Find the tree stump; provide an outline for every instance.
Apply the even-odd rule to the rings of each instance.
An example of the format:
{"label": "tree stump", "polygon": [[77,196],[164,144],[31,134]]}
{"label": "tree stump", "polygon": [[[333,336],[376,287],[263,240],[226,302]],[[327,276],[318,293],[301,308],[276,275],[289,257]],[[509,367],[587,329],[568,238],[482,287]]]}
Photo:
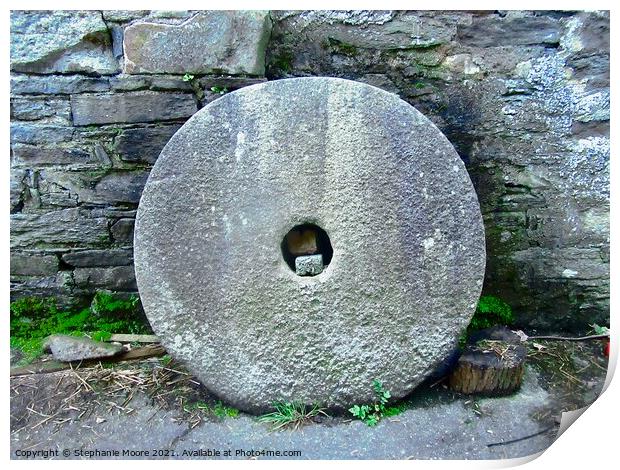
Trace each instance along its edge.
{"label": "tree stump", "polygon": [[510,330],[500,331],[496,328],[486,334],[477,335],[473,343],[467,345],[456,366],[448,379],[449,386],[454,391],[466,394],[480,394],[490,396],[508,395],[520,388],[524,372],[524,365],[527,352],[526,347],[518,343],[518,339],[512,338]]}

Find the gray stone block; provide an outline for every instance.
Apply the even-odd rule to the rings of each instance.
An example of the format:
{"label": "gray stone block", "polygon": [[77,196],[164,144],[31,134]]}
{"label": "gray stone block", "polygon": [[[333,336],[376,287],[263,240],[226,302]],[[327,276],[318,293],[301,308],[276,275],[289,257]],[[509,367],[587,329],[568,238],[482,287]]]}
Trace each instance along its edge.
{"label": "gray stone block", "polygon": [[142,73],[205,74],[212,73],[264,75],[264,65],[265,49],[270,36],[271,22],[267,11],[203,11],[180,24],[169,24],[141,21],[132,24],[126,28],[124,41],[125,73]]}
{"label": "gray stone block", "polygon": [[44,276],[55,275],[59,269],[59,261],[57,256],[53,254],[21,252],[11,252],[10,261],[10,272],[11,276]]}
{"label": "gray stone block", "polygon": [[465,46],[488,47],[509,46],[542,44],[551,45],[559,44],[560,36],[563,26],[559,20],[548,16],[539,16],[521,12],[513,12],[513,14],[508,14],[505,18],[492,15],[474,16],[470,25],[461,25],[458,30],[458,42]]}
{"label": "gray stone block", "polygon": [[123,42],[124,32],[122,27],[114,25],[110,29],[111,37],[113,46],[112,48],[114,57],[117,59],[122,59],[123,53]]}
{"label": "gray stone block", "polygon": [[35,124],[16,122],[12,122],[10,130],[11,134],[11,143],[40,144],[47,144],[65,142],[69,141],[73,138],[75,131],[73,128],[69,127],[40,124]]}
{"label": "gray stone block", "polygon": [[50,170],[40,170],[39,179],[39,187],[41,194],[48,192],[61,192],[75,199],[80,204],[110,204],[114,203],[137,204],[148,175],[148,171],[141,170],[131,171],[122,171],[98,172]]}
{"label": "gray stone block", "polygon": [[126,129],[115,139],[115,144],[114,149],[118,153],[121,160],[131,162],[144,162],[152,164],[156,161],[162,149],[172,136],[180,127],[180,125],[167,125],[154,127]]}
{"label": "gray stone block", "polygon": [[57,10],[53,11],[11,11],[11,70],[22,72],[41,73],[62,73],[79,72],[105,74],[115,74],[118,70],[118,64],[112,53],[110,35],[100,13],[96,11],[70,11]]}
{"label": "gray stone block", "polygon": [[18,144],[13,146],[11,163],[14,168],[32,168],[54,166],[61,166],[66,169],[100,168],[110,164],[109,159],[105,160],[95,152],[89,152],[85,150],[77,148],[51,147],[47,148],[31,145],[22,145]]}
{"label": "gray stone block", "polygon": [[19,75],[11,75],[10,85],[12,94],[74,94],[88,92],[104,92],[110,89],[108,78],[102,77],[88,77],[76,75],[65,76],[59,75],[40,76],[34,75]]}
{"label": "gray stone block", "polygon": [[82,198],[85,202],[98,203],[123,203],[136,204],[139,202],[141,194],[149,174],[149,171],[140,170],[131,172],[113,172],[108,174],[99,180],[94,187],[94,191],[83,193]]}
{"label": "gray stone block", "polygon": [[119,94],[84,94],[71,96],[71,105],[74,126],[82,126],[96,124],[125,123],[152,122],[179,119],[187,119],[197,111],[197,104],[192,94],[181,93],[131,92]]}
{"label": "gray stone block", "polygon": [[182,77],[176,76],[127,75],[123,74],[110,78],[110,85],[112,90],[117,91],[131,91],[142,90],[165,91],[180,91],[193,92],[193,88],[191,83],[182,79]]}
{"label": "gray stone block", "polygon": [[62,308],[71,304],[74,299],[72,296],[74,292],[74,286],[70,271],[59,271],[56,275],[28,277],[21,276],[15,277],[11,277],[11,282],[10,286],[11,292],[11,300],[23,297],[37,296],[40,297],[54,297],[58,302],[58,306]]}
{"label": "gray stone block", "polygon": [[88,212],[75,208],[70,208],[40,214],[28,213],[11,214],[11,247],[25,247],[54,246],[58,247],[79,245],[83,246],[96,245],[105,242],[109,242],[109,236],[106,218],[90,218]]}
{"label": "gray stone block", "polygon": [[24,203],[25,191],[27,186],[25,185],[24,181],[26,178],[26,170],[11,169],[10,176],[10,209],[11,213],[18,211]]}
{"label": "gray stone block", "polygon": [[99,289],[109,289],[113,291],[134,291],[137,289],[134,270],[134,266],[116,266],[111,267],[75,268],[73,272],[74,281],[77,287],[84,288],[88,288],[92,290]]}
{"label": "gray stone block", "polygon": [[13,98],[10,105],[11,113],[11,119],[31,121],[45,119],[58,121],[62,124],[69,124],[71,115],[69,100],[57,98],[39,98],[32,97],[28,98]]}
{"label": "gray stone block", "polygon": [[320,254],[316,255],[298,256],[295,261],[296,274],[300,276],[314,276],[320,274],[323,270],[324,267],[323,262],[323,256]]}
{"label": "gray stone block", "polygon": [[104,267],[113,266],[132,265],[133,261],[133,253],[131,249],[105,249],[103,250],[86,250],[71,252],[62,255],[62,261],[67,264],[74,267]]}
{"label": "gray stone block", "polygon": [[134,228],[135,223],[134,219],[126,218],[122,218],[117,221],[111,226],[111,233],[113,241],[117,244],[124,245],[129,245],[133,244]]}

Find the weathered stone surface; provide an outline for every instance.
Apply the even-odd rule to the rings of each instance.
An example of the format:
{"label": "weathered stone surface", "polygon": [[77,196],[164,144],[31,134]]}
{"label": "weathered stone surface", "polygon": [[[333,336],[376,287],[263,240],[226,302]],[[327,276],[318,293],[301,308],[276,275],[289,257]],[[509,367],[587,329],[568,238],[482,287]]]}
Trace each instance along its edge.
{"label": "weathered stone surface", "polygon": [[110,78],[110,85],[112,90],[117,91],[132,91],[143,90],[166,91],[182,91],[193,92],[192,84],[188,81],[184,81],[182,77],[174,76],[170,77],[153,75],[131,75],[123,74]]}
{"label": "weathered stone surface", "polygon": [[12,169],[10,175],[10,209],[11,213],[15,212],[20,209],[23,204],[24,200],[24,191],[26,188],[24,181],[26,177],[26,171],[24,170]]}
{"label": "weathered stone surface", "polygon": [[52,275],[44,277],[39,276],[31,277],[11,277],[11,300],[16,300],[17,298],[34,296],[41,297],[54,297],[57,301],[59,308],[69,307],[75,302],[74,293],[74,286],[70,271],[59,271],[56,275]]}
{"label": "weathered stone surface", "polygon": [[115,25],[110,28],[110,32],[112,41],[112,49],[115,59],[122,59],[123,53],[123,43],[124,31],[122,27],[117,25]]}
{"label": "weathered stone surface", "polygon": [[527,45],[538,44],[557,45],[560,41],[561,24],[559,20],[546,16],[538,16],[521,12],[513,12],[504,18],[499,18],[493,15],[487,16],[474,16],[471,25],[463,25],[458,28],[458,39],[461,44],[468,46],[487,47]]}
{"label": "weathered stone surface", "polygon": [[59,265],[59,261],[57,256],[53,254],[22,252],[12,252],[10,258],[10,272],[11,276],[47,276],[58,273]]}
{"label": "weathered stone surface", "polygon": [[85,246],[102,243],[109,240],[106,218],[89,218],[88,214],[77,208],[70,208],[41,214],[19,213],[11,215],[11,247],[33,247],[49,245],[62,246],[80,245]]}
{"label": "weathered stone surface", "polygon": [[127,22],[144,16],[148,14],[150,10],[103,10],[102,13],[104,20],[114,22]]}
{"label": "weathered stone surface", "polygon": [[121,218],[111,226],[111,229],[110,229],[113,241],[118,244],[123,245],[133,244],[134,228],[135,223],[134,219],[126,218]]}
{"label": "weathered stone surface", "polygon": [[62,261],[67,264],[74,267],[99,267],[131,265],[133,262],[133,252],[129,249],[109,249],[105,250],[85,250],[72,252],[62,255]]}
{"label": "weathered stone surface", "polygon": [[84,149],[55,147],[45,148],[32,145],[24,145],[18,144],[13,146],[12,151],[12,166],[15,168],[26,167],[28,168],[50,166],[62,166],[67,169],[90,168],[100,167],[110,165],[110,161],[95,152],[89,152]]}
{"label": "weathered stone surface", "polygon": [[205,74],[220,71],[231,74],[263,75],[264,71],[264,60],[265,50],[272,26],[267,11],[203,11],[178,25],[147,22],[137,22],[126,28],[124,41],[125,73],[146,73]]}
{"label": "weathered stone surface", "polygon": [[133,266],[117,266],[113,267],[76,268],[73,272],[74,280],[76,286],[83,288],[100,289],[109,289],[113,291],[135,291],[137,288]]}
{"label": "weathered stone surface", "polygon": [[77,75],[65,76],[57,75],[43,76],[19,74],[15,75],[11,75],[11,94],[32,94],[36,95],[41,94],[72,94],[88,92],[104,92],[110,89],[108,78],[98,77],[88,77]]}
{"label": "weathered stone surface", "polygon": [[115,145],[114,149],[118,153],[121,160],[131,162],[139,162],[154,163],[165,145],[176,131],[180,128],[180,124],[154,127],[126,129],[115,139]]}
{"label": "weathered stone surface", "polygon": [[76,195],[78,202],[85,204],[126,203],[137,204],[148,175],[148,171],[116,171],[108,173],[101,177],[84,172],[45,171],[44,176],[48,183],[52,183],[63,188]]}
{"label": "weathered stone surface", "polygon": [[122,352],[124,348],[118,343],[107,343],[96,341],[86,337],[80,337],[64,335],[52,335],[45,339],[43,347],[44,351],[52,353],[54,358],[59,361],[66,362],[112,357]]}
{"label": "weathered stone surface", "polygon": [[26,123],[11,123],[11,143],[42,144],[65,142],[71,140],[74,134],[74,129],[70,127],[47,125],[42,125]]}
{"label": "weathered stone surface", "polygon": [[141,193],[148,177],[148,171],[138,171],[134,172],[120,172],[110,173],[97,182],[93,192],[87,192],[82,196],[85,201],[95,203],[104,201],[108,202],[112,201],[117,202],[137,204],[139,202]]}
{"label": "weathered stone surface", "polygon": [[323,262],[323,257],[321,253],[317,255],[299,256],[295,258],[295,266],[296,274],[300,276],[314,276],[320,274],[323,270],[324,267]]}
{"label": "weathered stone surface", "polygon": [[192,16],[193,12],[186,10],[152,10],[149,15],[151,18],[172,19],[187,19]]}
{"label": "weathered stone surface", "polygon": [[58,10],[52,11],[11,11],[11,70],[22,72],[45,73],[57,73],[80,72],[106,74],[115,74],[118,69],[118,64],[112,53],[109,33],[100,13],[95,11],[67,11]]}
{"label": "weathered stone surface", "polygon": [[11,113],[11,119],[26,120],[40,120],[46,118],[59,121],[63,124],[69,123],[71,114],[69,102],[67,99],[35,98],[12,98],[10,107]]}
{"label": "weathered stone surface", "polygon": [[[533,260],[513,261],[513,253],[537,247],[555,251],[552,262],[559,268],[571,262],[566,247],[608,246],[609,188],[609,100],[609,12],[574,12],[530,11],[498,12],[404,12],[380,13],[366,24],[356,26],[358,17],[369,17],[370,12],[274,12],[274,27],[267,55],[267,77],[272,78],[317,75],[351,77],[366,82],[369,74],[388,77],[397,89],[387,89],[385,80],[370,83],[397,93],[426,115],[444,132],[468,167],[486,220],[488,262],[484,293],[504,298],[511,304],[522,328],[555,328],[584,334],[594,318],[608,318],[607,279],[592,280],[586,289],[581,280],[546,278],[552,272]],[[383,49],[395,34],[378,41],[356,42],[358,36],[368,36],[412,14],[441,18],[446,23],[434,29],[431,22],[420,40],[456,26],[456,34],[444,45],[425,48]],[[405,33],[392,45],[405,44]]]}
{"label": "weathered stone surface", "polygon": [[71,96],[71,104],[74,125],[81,126],[95,124],[124,123],[151,122],[178,119],[186,119],[196,112],[197,105],[193,95],[184,93],[170,93],[136,92],[110,95],[106,94],[84,94]]}
{"label": "weathered stone surface", "polygon": [[[275,400],[317,402],[336,408],[375,400],[372,381],[378,378],[395,398],[406,395],[429,374],[451,349],[472,315],[481,289],[485,263],[484,231],[477,199],[465,167],[449,142],[426,117],[394,95],[360,83],[327,77],[271,81],[229,93],[202,109],[171,138],[154,167],[138,208],[134,253],[141,299],[152,326],[170,352],[184,361],[208,388],[240,408],[257,411],[268,408]],[[319,276],[297,277],[283,258],[280,245],[287,231],[307,222],[325,229],[333,246],[333,259]]]}

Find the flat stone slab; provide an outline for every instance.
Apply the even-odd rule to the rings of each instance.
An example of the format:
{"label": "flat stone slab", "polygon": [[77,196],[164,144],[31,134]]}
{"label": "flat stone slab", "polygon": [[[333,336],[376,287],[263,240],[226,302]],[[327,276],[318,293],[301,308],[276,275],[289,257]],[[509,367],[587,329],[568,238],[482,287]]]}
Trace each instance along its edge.
{"label": "flat stone slab", "polygon": [[66,362],[86,360],[111,357],[117,355],[123,351],[122,345],[113,343],[105,343],[84,337],[79,337],[64,335],[53,335],[46,338],[43,346],[44,350],[51,352],[55,359],[59,361]]}
{"label": "flat stone slab", "polygon": [[72,10],[68,11],[59,10],[51,11],[15,11],[11,11],[11,70],[21,72],[45,74],[52,73],[66,73],[113,74],[119,72],[119,65],[113,56],[109,31],[99,11]]}
{"label": "flat stone slab", "polygon": [[[168,142],[150,174],[137,213],[134,256],[138,286],[148,319],[167,350],[186,365],[210,390],[240,409],[256,412],[270,408],[274,401],[299,401],[337,408],[374,401],[373,380],[380,380],[396,399],[404,396],[425,379],[450,351],[473,314],[481,290],[485,264],[484,230],[478,201],[463,162],[445,136],[423,115],[395,95],[362,83],[332,78],[297,78],[257,84],[225,95],[196,113]],[[312,224],[327,232],[334,256],[321,274],[299,277],[284,259],[281,247],[284,237],[294,226]]]}
{"label": "flat stone slab", "polygon": [[132,92],[117,94],[80,94],[71,96],[71,107],[74,126],[83,126],[95,124],[153,122],[161,120],[186,119],[196,112],[197,108],[196,102],[191,94],[187,93]]}
{"label": "flat stone slab", "polygon": [[271,22],[268,11],[203,11],[179,24],[168,24],[145,21],[137,21],[125,29],[124,38],[125,71],[132,74],[145,73],[201,74],[214,73],[263,75],[265,67],[265,49],[271,33]]}

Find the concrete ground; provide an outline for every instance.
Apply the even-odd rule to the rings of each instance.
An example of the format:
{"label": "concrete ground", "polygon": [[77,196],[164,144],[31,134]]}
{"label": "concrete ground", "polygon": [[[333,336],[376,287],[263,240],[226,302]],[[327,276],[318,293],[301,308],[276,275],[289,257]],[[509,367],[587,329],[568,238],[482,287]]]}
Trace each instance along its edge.
{"label": "concrete ground", "polygon": [[[528,456],[540,452],[552,444],[557,434],[559,416],[562,410],[579,408],[593,401],[601,390],[605,377],[605,359],[598,351],[598,346],[570,345],[574,350],[553,351],[533,350],[521,389],[513,396],[497,398],[478,398],[453,394],[442,383],[427,384],[417,389],[405,402],[406,410],[371,427],[347,417],[319,417],[298,428],[275,431],[252,416],[227,409],[177,364],[157,359],[21,376],[11,378],[11,458],[44,458],[65,459],[110,458],[191,459],[214,458],[361,459],[498,459]],[[553,356],[571,359],[571,368],[546,361]]]}

